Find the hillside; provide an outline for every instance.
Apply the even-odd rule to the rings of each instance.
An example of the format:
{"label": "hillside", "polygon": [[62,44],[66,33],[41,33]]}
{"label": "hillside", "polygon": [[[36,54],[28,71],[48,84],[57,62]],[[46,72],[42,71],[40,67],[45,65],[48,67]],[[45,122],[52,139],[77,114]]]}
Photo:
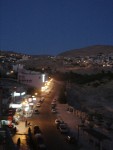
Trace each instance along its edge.
{"label": "hillside", "polygon": [[58,56],[66,56],[67,58],[67,56],[71,57],[84,56],[88,56],[102,54],[106,54],[113,53],[113,46],[105,45],[93,45],[95,46],[91,46],[83,48],[70,50],[66,51],[62,53],[58,54]]}
{"label": "hillside", "polygon": [[82,105],[87,108],[88,108],[93,111],[94,111],[94,110],[99,112],[104,113],[107,115],[108,114],[111,116],[113,116],[113,99],[112,101],[113,94],[113,90],[112,85],[113,87],[113,81],[109,81],[111,82],[104,83],[97,87],[94,87],[90,85],[91,86],[86,85],[82,87],[78,90],[78,96],[81,101]]}

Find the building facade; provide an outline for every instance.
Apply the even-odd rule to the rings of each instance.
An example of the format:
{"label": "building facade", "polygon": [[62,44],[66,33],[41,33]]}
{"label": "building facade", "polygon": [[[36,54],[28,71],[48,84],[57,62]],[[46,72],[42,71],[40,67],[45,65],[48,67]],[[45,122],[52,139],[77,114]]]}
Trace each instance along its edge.
{"label": "building facade", "polygon": [[32,71],[23,69],[19,70],[18,71],[18,81],[23,84],[31,86],[31,87],[40,88],[43,86],[48,77],[47,74],[39,72]]}

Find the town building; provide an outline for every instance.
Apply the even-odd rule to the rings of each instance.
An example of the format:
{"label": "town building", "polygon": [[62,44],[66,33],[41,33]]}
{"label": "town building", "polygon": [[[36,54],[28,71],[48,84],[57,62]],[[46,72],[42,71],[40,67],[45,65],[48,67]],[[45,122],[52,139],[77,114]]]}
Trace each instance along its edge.
{"label": "town building", "polygon": [[21,70],[18,70],[18,82],[23,83],[21,84],[29,85],[29,86],[41,89],[41,88],[45,83],[47,81],[48,75],[45,73],[37,72],[23,69],[19,69]]}

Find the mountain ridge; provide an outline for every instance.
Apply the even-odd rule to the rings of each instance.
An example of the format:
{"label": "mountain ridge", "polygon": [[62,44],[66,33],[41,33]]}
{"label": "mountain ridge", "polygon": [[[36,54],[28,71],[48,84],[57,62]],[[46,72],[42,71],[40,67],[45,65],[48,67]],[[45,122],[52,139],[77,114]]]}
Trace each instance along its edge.
{"label": "mountain ridge", "polygon": [[[97,55],[101,53],[102,54],[108,54],[113,53],[113,45],[92,45],[94,46],[89,46],[77,49],[75,49],[65,50],[65,51],[58,54],[56,56],[70,57],[85,56]],[[19,53],[14,51],[0,50],[0,55],[5,54],[11,54],[9,53],[23,55],[28,55],[34,57],[42,57],[40,56],[45,57],[52,56],[54,55],[47,54],[37,55],[39,54],[33,55],[35,54],[29,55],[31,54],[24,54],[19,52]]]}
{"label": "mountain ridge", "polygon": [[80,56],[85,56],[98,55],[99,53],[104,54],[106,54],[113,53],[113,46],[111,45],[92,45],[94,46],[83,47],[85,48],[76,49],[68,50],[64,52],[58,54],[58,56],[62,56],[69,57],[67,56],[71,57]]}

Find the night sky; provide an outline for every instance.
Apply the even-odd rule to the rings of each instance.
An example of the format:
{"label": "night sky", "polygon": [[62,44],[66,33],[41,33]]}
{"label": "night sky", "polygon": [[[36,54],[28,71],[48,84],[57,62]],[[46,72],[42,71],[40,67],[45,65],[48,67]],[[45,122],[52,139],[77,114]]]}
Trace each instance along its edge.
{"label": "night sky", "polygon": [[94,45],[113,45],[113,0],[0,0],[0,50],[6,50],[30,54],[49,54],[56,55],[62,52],[67,50],[81,48]]}

